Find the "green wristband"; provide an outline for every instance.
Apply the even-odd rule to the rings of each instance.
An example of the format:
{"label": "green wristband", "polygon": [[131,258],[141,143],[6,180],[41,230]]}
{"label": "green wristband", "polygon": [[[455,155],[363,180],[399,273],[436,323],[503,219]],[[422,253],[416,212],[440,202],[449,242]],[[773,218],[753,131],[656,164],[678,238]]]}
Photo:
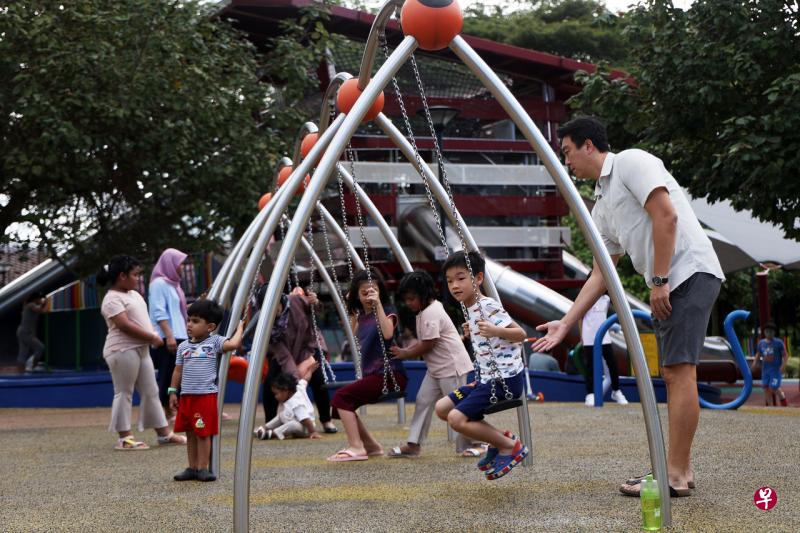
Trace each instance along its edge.
{"label": "green wristband", "polygon": [[173,387],[168,387],[167,391],[169,395],[170,394],[174,393],[177,394],[178,390],[177,388]]}

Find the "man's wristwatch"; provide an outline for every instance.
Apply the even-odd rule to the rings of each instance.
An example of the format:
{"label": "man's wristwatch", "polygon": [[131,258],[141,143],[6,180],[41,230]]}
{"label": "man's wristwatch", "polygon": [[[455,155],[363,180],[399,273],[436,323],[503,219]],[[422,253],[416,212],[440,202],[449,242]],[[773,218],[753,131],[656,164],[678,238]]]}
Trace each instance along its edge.
{"label": "man's wristwatch", "polygon": [[668,283],[668,279],[669,278],[665,277],[654,276],[651,280],[654,286],[659,287]]}

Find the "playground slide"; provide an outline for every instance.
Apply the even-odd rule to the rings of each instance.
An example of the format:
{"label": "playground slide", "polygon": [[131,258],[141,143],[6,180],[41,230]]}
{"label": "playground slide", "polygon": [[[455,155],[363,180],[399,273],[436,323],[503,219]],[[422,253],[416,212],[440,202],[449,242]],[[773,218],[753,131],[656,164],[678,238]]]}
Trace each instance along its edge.
{"label": "playground slide", "polygon": [[22,302],[27,295],[35,291],[47,293],[75,280],[74,276],[60,263],[51,259],[47,259],[29,271],[0,288],[0,319],[4,318],[9,312],[19,313]]}
{"label": "playground slide", "polygon": [[[530,326],[534,326],[563,316],[572,304],[571,300],[502,264],[486,259],[486,272],[492,277],[506,309],[518,320]],[[702,380],[718,380],[729,381],[734,379],[737,371],[730,345],[723,337],[707,337],[698,370],[698,378]],[[401,233],[417,246],[428,258],[433,258],[439,240],[433,215],[427,207],[419,206],[405,212],[400,222]],[[572,271],[576,278],[586,277],[589,269],[573,256],[565,253],[565,270]],[[627,348],[622,333],[610,332],[616,351],[620,356],[626,356]],[[628,300],[632,308],[650,313],[649,305],[628,294]],[[458,238],[454,230],[448,225],[447,230],[448,245],[460,247]],[[575,327],[565,342],[574,345],[580,343],[580,333]]]}

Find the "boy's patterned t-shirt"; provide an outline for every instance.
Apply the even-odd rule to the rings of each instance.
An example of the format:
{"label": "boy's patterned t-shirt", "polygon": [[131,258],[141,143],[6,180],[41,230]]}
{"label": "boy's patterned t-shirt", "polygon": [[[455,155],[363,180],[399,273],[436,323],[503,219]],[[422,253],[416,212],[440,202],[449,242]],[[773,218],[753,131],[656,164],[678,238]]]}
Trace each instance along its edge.
{"label": "boy's patterned t-shirt", "polygon": [[176,356],[176,366],[183,366],[181,384],[181,394],[208,394],[218,392],[217,381],[217,358],[223,353],[223,345],[226,339],[219,335],[213,334],[199,342],[193,342],[189,340],[184,341],[179,345]]}
{"label": "boy's patterned t-shirt", "polygon": [[[468,308],[470,333],[477,363],[479,367],[481,382],[488,382],[492,376],[490,368],[490,354],[493,353],[497,367],[503,378],[509,378],[515,376],[524,370],[524,366],[521,355],[521,344],[508,341],[499,337],[492,337],[488,338],[481,336],[478,324],[482,319],[477,301],[473,306]],[[483,310],[483,319],[496,326],[504,328],[513,322],[509,314],[505,311],[500,303],[489,297],[480,298],[480,305]]]}

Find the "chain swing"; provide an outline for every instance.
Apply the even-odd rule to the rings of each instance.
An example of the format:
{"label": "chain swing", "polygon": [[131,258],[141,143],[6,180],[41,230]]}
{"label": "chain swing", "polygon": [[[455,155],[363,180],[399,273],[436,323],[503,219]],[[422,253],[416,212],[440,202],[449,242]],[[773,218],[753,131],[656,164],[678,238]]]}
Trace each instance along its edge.
{"label": "chain swing", "polygon": [[[377,312],[377,306],[373,305],[371,310],[376,322],[383,361],[383,374],[382,393],[377,402],[396,399],[405,398],[405,393],[400,387],[392,369],[390,358],[387,353],[385,340]],[[358,195],[355,191],[358,186],[355,170],[355,160],[351,143],[349,143],[346,152],[353,184],[357,221],[359,228],[363,252],[363,260],[368,284],[373,286],[370,262],[369,261],[368,243],[366,238],[365,227],[361,205]],[[344,218],[346,216],[343,194],[341,198]],[[356,312],[356,324],[361,313]],[[343,193],[341,182],[341,177],[339,174],[340,189]],[[392,391],[389,389],[391,380]],[[360,345],[358,349],[360,355]]]}
{"label": "chain swing", "polygon": [[[438,143],[424,88],[414,54],[411,54],[410,60],[419,91],[425,113],[426,121],[430,129],[438,165],[442,173],[441,178],[448,197],[449,207],[453,216],[462,249],[465,253],[465,260],[470,277],[474,293],[478,295],[478,289],[474,274],[467,250],[467,246],[451,187],[445,171],[441,149]],[[522,405],[521,399],[514,398],[499,370],[493,348],[489,342],[489,365],[491,389],[490,401],[491,405],[485,412],[490,414],[518,407]],[[392,82],[407,132],[408,138],[413,148],[414,154],[418,168],[422,168],[423,164],[397,81],[393,76]],[[433,214],[441,243],[445,250],[449,250],[441,219],[433,197],[428,179],[424,172],[419,172],[425,189],[429,205]],[[380,39],[385,56],[389,57],[388,45],[384,33]],[[499,380],[503,388],[503,400],[498,399],[496,392],[496,384]],[[486,320],[485,312],[479,298],[476,301],[481,319]],[[468,311],[464,303],[459,303],[466,321],[470,321]],[[480,379],[480,369],[476,358],[475,365],[476,378]],[[472,335],[471,341],[475,350],[476,348]]]}

